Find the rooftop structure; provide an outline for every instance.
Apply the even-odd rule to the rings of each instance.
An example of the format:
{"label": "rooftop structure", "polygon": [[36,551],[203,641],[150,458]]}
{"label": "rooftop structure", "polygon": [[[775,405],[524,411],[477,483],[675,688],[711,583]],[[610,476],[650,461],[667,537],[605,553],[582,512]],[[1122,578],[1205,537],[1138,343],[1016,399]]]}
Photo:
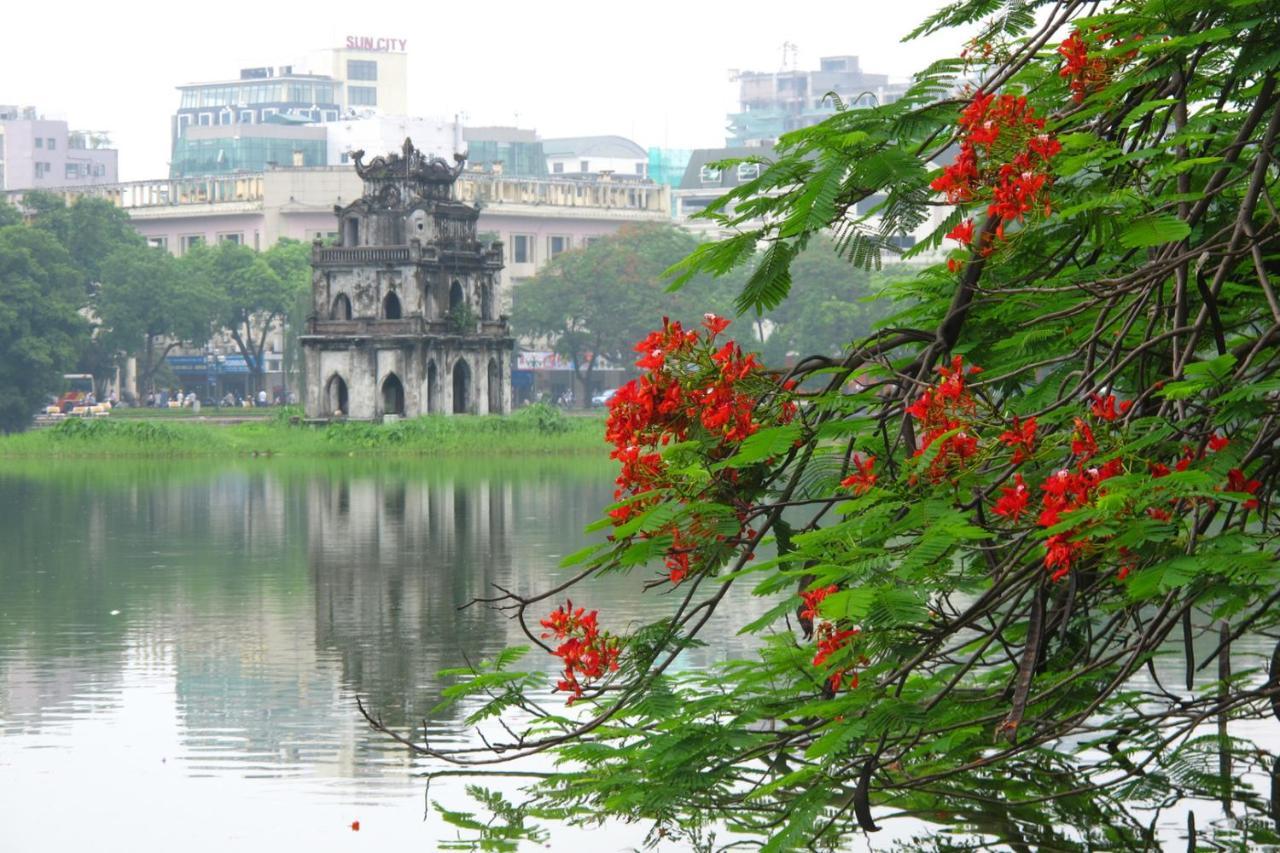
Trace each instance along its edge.
{"label": "rooftop structure", "polygon": [[105,132],[70,130],[67,121],[44,118],[35,108],[0,105],[0,190],[41,189],[59,187],[79,187],[118,182],[118,151],[113,148]]}
{"label": "rooftop structure", "polygon": [[649,159],[648,151],[629,139],[614,135],[542,139],[542,147],[546,157],[547,169],[550,174],[571,177],[583,177],[608,173],[620,178],[646,178]]}
{"label": "rooftop structure", "polygon": [[902,95],[907,85],[890,83],[888,75],[862,72],[857,55],[822,57],[817,70],[782,69],[774,72],[734,72],[734,78],[739,84],[740,110],[729,115],[727,147],[772,146],[784,133],[818,123],[836,111],[837,105],[828,93],[835,93],[843,104],[851,108],[890,103]]}

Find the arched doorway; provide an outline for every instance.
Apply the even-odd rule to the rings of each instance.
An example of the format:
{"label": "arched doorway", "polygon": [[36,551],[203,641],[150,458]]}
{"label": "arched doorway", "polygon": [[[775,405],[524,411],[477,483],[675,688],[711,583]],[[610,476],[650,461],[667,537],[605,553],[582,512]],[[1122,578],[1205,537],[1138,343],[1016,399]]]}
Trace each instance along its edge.
{"label": "arched doorway", "polygon": [[334,374],[327,383],[325,393],[325,412],[328,417],[342,417],[348,415],[348,390],[345,382],[340,375]]}
{"label": "arched doorway", "polygon": [[451,285],[449,301],[449,309],[451,315],[462,306],[464,301],[464,294],[462,286],[458,280],[454,280]]}
{"label": "arched doorway", "polygon": [[428,363],[427,370],[427,382],[426,407],[428,413],[436,413],[439,409],[439,396],[438,373],[436,364],[433,360]]}
{"label": "arched doorway", "polygon": [[497,359],[491,358],[488,365],[487,376],[487,384],[488,410],[490,414],[500,414],[502,410],[501,379]]}
{"label": "arched doorway", "polygon": [[383,308],[383,318],[388,319],[400,319],[402,316],[402,307],[399,299],[395,292],[389,292],[384,299]]}
{"label": "arched doorway", "polygon": [[469,400],[471,380],[470,369],[465,360],[460,358],[454,362],[452,371],[453,403],[452,410],[454,414],[467,414],[470,410]]}
{"label": "arched doorway", "polygon": [[339,293],[335,298],[332,305],[330,313],[330,319],[337,320],[348,320],[352,319],[352,307],[349,297],[344,293]]}
{"label": "arched doorway", "polygon": [[389,373],[382,384],[382,414],[404,415],[404,388],[398,377],[393,373]]}

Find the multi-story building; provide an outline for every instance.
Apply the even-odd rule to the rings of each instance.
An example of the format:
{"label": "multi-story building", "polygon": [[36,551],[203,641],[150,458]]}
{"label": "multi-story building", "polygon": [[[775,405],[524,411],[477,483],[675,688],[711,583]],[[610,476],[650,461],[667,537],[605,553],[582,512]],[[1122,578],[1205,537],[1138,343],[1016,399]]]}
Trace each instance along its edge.
{"label": "multi-story building", "polygon": [[291,66],[241,69],[239,80],[182,85],[179,108],[172,118],[170,178],[263,171],[269,164],[319,166],[327,162],[326,131],[310,123],[337,120],[340,114],[340,82],[322,75],[296,73]]}
{"label": "multi-story building", "polygon": [[607,172],[617,178],[645,179],[650,161],[648,150],[626,138],[614,135],[547,139],[541,140],[546,159],[548,173],[552,175],[578,178],[598,176]]}
{"label": "multi-story building", "polygon": [[463,136],[468,152],[468,168],[498,173],[509,176],[537,178],[545,177],[548,172],[545,152],[535,130],[502,126],[464,127]]}
{"label": "multi-story building", "polygon": [[370,110],[389,115],[404,115],[408,113],[408,100],[406,40],[392,37],[347,36],[342,47],[314,51],[301,63],[309,72],[327,76],[339,84],[338,97],[344,112]]}
{"label": "multi-story building", "polygon": [[88,186],[98,184],[113,184],[118,182],[118,151],[110,146],[110,141],[105,133],[69,129],[68,122],[43,117],[33,108],[0,105],[0,189],[16,190]]}
{"label": "multi-story building", "polygon": [[819,69],[807,71],[788,69],[772,72],[734,72],[739,86],[740,111],[728,116],[730,135],[725,144],[729,147],[773,146],[784,133],[819,123],[837,110],[837,104],[828,94],[834,92],[845,106],[853,108],[893,102],[906,91],[906,84],[891,83],[887,75],[866,73],[861,70],[857,55],[821,57]]}

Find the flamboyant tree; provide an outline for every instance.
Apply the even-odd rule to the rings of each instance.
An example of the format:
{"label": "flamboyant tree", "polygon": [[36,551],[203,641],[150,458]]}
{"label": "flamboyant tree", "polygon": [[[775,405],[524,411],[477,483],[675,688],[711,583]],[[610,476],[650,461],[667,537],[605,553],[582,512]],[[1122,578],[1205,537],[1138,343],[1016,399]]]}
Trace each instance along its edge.
{"label": "flamboyant tree", "polygon": [[[669,322],[639,345],[641,377],[612,404],[608,432],[621,468],[617,499],[602,522],[610,537],[570,559],[581,572],[555,588],[497,591],[491,601],[519,620],[529,646],[466,668],[450,695],[481,703],[471,722],[504,714],[507,726],[473,749],[413,748],[467,766],[553,753],[561,762],[525,787],[522,801],[484,793],[493,820],[448,815],[491,846],[538,834],[538,819],[648,821],[653,835],[712,849],[718,836],[772,850],[823,848],[906,815],[1020,849],[1159,847],[1170,807],[1215,799],[1237,819],[1199,830],[1245,846],[1277,841],[1249,775],[1273,769],[1268,744],[1236,739],[1228,724],[1280,710],[1280,678],[1241,646],[1280,627],[1280,574],[1273,500],[1280,462],[1280,145],[1280,21],[1266,0],[1120,0],[1112,3],[959,1],[934,14],[915,34],[955,27],[973,35],[960,55],[925,68],[903,99],[877,108],[848,110],[782,139],[775,163],[707,211],[736,236],[697,248],[681,268],[687,276],[755,264],[738,300],[741,311],[768,310],[788,297],[790,260],[824,230],[854,264],[873,264],[936,206],[947,220],[907,255],[940,259],[882,288],[907,308],[843,351],[772,370],[724,339],[719,317],[693,329]],[[746,585],[776,605],[740,630],[759,637],[756,655],[698,671],[672,665],[697,642],[733,587]],[[620,636],[626,618],[592,602],[592,577],[620,570],[668,595],[670,616]],[[556,657],[561,677],[516,667],[529,648]],[[856,202],[884,195],[875,220],[857,215]],[[550,689],[573,701],[571,712],[547,704]]]}

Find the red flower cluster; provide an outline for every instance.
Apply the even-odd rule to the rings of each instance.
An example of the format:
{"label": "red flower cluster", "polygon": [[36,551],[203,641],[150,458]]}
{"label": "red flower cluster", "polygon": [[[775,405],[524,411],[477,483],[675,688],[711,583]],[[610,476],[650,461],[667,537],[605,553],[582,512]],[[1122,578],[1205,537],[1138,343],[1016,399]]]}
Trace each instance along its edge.
{"label": "red flower cluster", "polygon": [[[855,627],[839,631],[833,623],[824,621],[816,628],[817,648],[812,664],[816,667],[822,667],[829,658],[847,646],[852,638],[860,633],[860,629]],[[854,690],[858,685],[858,675],[856,670],[851,672],[843,667],[834,671],[829,677],[827,683],[833,693],[839,690],[844,682],[846,674],[849,674],[848,687]]]}
{"label": "red flower cluster", "polygon": [[[1048,212],[1049,161],[1061,151],[1060,142],[1044,131],[1045,119],[1036,116],[1024,97],[977,92],[957,122],[964,132],[957,157],[931,184],[932,189],[945,195],[950,203],[965,203],[988,197],[988,215],[999,219],[996,236],[1003,239],[1005,222],[1022,220],[1027,213],[1042,207]],[[969,218],[953,228],[946,236],[968,247],[974,239],[974,222]],[[990,251],[991,246],[982,246],[984,252]]]}
{"label": "red flower cluster", "polygon": [[[1042,510],[1036,522],[1042,527],[1053,527],[1059,523],[1061,514],[1085,507],[1098,496],[1100,483],[1121,473],[1123,469],[1120,459],[1114,459],[1099,467],[1081,468],[1074,472],[1063,468],[1045,480],[1041,487],[1045,494],[1042,499]],[[1087,540],[1073,541],[1075,529],[1050,536],[1046,544],[1045,568],[1053,572],[1051,579],[1057,581],[1067,574],[1078,556],[1088,545]]]}
{"label": "red flower cluster", "polygon": [[835,584],[812,590],[802,591],[800,595],[806,608],[800,612],[801,618],[813,620],[817,618],[819,605],[824,599],[838,590]]}
{"label": "red flower cluster", "polygon": [[1002,433],[998,438],[1001,443],[1014,449],[1012,464],[1017,465],[1026,460],[1034,452],[1037,424],[1035,417],[1029,418],[1023,423],[1016,414],[1013,418],[1012,428]]}
{"label": "red flower cluster", "polygon": [[[1116,64],[1134,57],[1137,53],[1136,49],[1128,52],[1119,58],[1103,56],[1099,52],[1109,40],[1119,45],[1119,40],[1104,33],[1087,35],[1077,28],[1056,50],[1064,59],[1064,66],[1059,72],[1060,76],[1067,80],[1074,103],[1082,103],[1087,95],[1104,87],[1108,81]],[[1139,34],[1132,37],[1132,41],[1142,40]],[[1094,42],[1091,49],[1090,40]]]}
{"label": "red flower cluster", "polygon": [[1029,498],[1029,492],[1023,476],[1019,473],[1015,475],[1014,485],[1010,487],[1002,487],[1002,496],[997,501],[993,509],[994,513],[1008,518],[1016,523],[1021,515],[1025,511]]}
{"label": "red flower cluster", "polygon": [[856,472],[841,480],[841,486],[852,490],[855,495],[863,495],[873,487],[878,477],[873,471],[875,456],[869,456],[864,460],[855,453],[851,460]]}
{"label": "red flower cluster", "polygon": [[[641,355],[635,364],[646,372],[618,390],[610,402],[605,438],[614,446],[610,456],[621,463],[614,499],[637,498],[610,511],[615,524],[621,524],[650,506],[678,484],[667,469],[660,448],[675,442],[696,441],[704,445],[707,458],[713,461],[730,455],[738,443],[759,430],[764,423],[786,423],[796,415],[796,404],[784,393],[769,393],[769,380],[753,354],[746,354],[732,340],[721,345],[714,340],[729,326],[729,320],[707,313],[701,331],[684,329],[678,321],[664,320],[663,327],[651,333],[635,347]],[[702,545],[717,538],[695,520],[682,529],[675,524],[645,535],[669,534],[673,539],[664,556],[670,581],[679,583],[696,567],[696,554]],[[698,497],[738,503],[745,533],[746,506],[734,468],[715,472]],[[774,391],[789,392],[791,385],[773,386]],[[681,501],[695,496],[683,494]]]}
{"label": "red flower cluster", "polygon": [[[1227,491],[1255,495],[1261,484],[1259,480],[1246,478],[1242,470],[1238,468],[1231,468],[1228,473]],[[1242,504],[1243,510],[1257,509],[1259,503],[1256,497],[1251,497]]]}
{"label": "red flower cluster", "polygon": [[[941,381],[906,408],[906,412],[920,422],[924,431],[920,446],[913,455],[922,456],[937,440],[942,442],[930,465],[929,476],[935,483],[945,479],[949,470],[977,453],[978,437],[968,430],[969,420],[975,409],[974,400],[966,388],[966,372],[962,364],[962,356],[953,356],[951,365],[936,368],[942,377]],[[979,367],[969,366],[967,376],[982,371]]]}
{"label": "red flower cluster", "polygon": [[619,639],[600,631],[597,624],[597,611],[586,612],[582,607],[574,609],[571,600],[550,613],[540,624],[548,630],[541,635],[545,639],[553,638],[561,643],[552,653],[562,660],[564,667],[563,676],[554,689],[572,694],[566,703],[571,704],[583,695],[585,686],[617,669],[620,650]]}
{"label": "red flower cluster", "polygon": [[1115,396],[1110,394],[1103,398],[1096,394],[1091,394],[1090,399],[1092,404],[1090,410],[1091,414],[1105,421],[1110,422],[1127,413],[1132,405],[1132,401],[1127,400],[1119,403],[1118,408]]}

